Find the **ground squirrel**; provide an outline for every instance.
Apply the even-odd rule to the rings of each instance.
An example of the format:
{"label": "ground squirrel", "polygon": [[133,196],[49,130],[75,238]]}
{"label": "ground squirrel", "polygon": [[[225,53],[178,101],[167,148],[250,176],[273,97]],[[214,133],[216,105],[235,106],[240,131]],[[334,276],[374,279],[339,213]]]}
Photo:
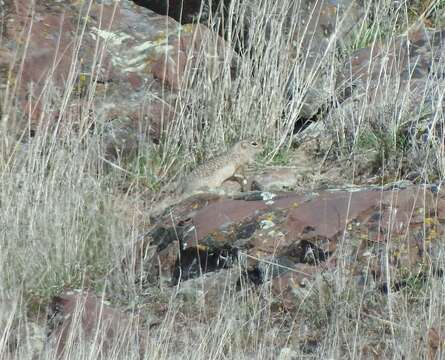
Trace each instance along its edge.
{"label": "ground squirrel", "polygon": [[176,189],[176,196],[168,197],[155,205],[151,212],[158,214],[166,208],[185,199],[189,196],[196,194],[213,190],[221,186],[223,182],[229,179],[234,178],[238,180],[241,178],[244,186],[245,180],[245,172],[247,165],[254,162],[255,156],[263,151],[263,147],[258,143],[254,141],[243,140],[236,143],[229,151],[202,164],[185,177],[179,184]]}
{"label": "ground squirrel", "polygon": [[263,150],[262,146],[258,142],[244,140],[238,142],[227,152],[210,160],[199,166],[184,178],[177,190],[181,193],[190,194],[202,190],[211,190],[221,186],[225,180],[238,176],[245,177],[246,166],[250,163],[254,162],[255,156]]}

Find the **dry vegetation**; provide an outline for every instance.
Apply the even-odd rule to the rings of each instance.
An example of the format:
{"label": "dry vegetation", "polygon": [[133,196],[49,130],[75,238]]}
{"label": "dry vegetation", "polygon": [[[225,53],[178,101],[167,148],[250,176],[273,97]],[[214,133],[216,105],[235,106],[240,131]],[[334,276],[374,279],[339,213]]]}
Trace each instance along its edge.
{"label": "dry vegetation", "polygon": [[[340,267],[337,279],[302,292],[298,311],[288,314],[275,311],[267,286],[257,291],[246,290],[240,293],[227,289],[225,306],[216,310],[217,316],[211,321],[200,321],[200,327],[188,330],[177,299],[154,292],[145,295],[133,280],[137,274],[125,274],[119,271],[123,248],[142,231],[137,219],[128,220],[128,209],[135,192],[157,189],[172,177],[219,151],[238,137],[254,136],[268,145],[265,161],[292,150],[292,134],[311,76],[303,76],[304,58],[297,64],[292,63],[282,50],[290,40],[288,33],[281,31],[285,7],[292,0],[262,0],[252,9],[235,1],[231,11],[234,26],[228,31],[234,41],[243,30],[239,25],[246,12],[250,12],[252,33],[236,79],[230,76],[231,54],[218,71],[205,55],[200,60],[202,66],[188,70],[188,89],[181,92],[177,110],[180,114],[170,126],[160,145],[147,144],[136,158],[111,167],[103,162],[101,125],[97,123],[93,132],[82,131],[87,115],[73,121],[62,112],[57,124],[40,128],[32,138],[26,133],[15,133],[16,112],[13,87],[0,88],[0,270],[0,301],[6,310],[0,316],[0,358],[6,357],[11,333],[21,346],[14,359],[32,359],[32,332],[26,324],[44,318],[45,306],[51,297],[65,288],[91,288],[129,309],[152,297],[171,305],[168,315],[147,344],[146,359],[180,358],[199,359],[245,359],[276,358],[281,353],[283,359],[292,358],[359,358],[376,354],[385,358],[421,358],[427,355],[426,330],[444,310],[444,283],[440,278],[417,283],[414,278],[407,290],[389,295],[368,291],[366,285],[360,290],[348,288],[350,280]],[[397,177],[397,170],[407,157],[413,160],[410,165],[436,179],[440,179],[443,169],[437,169],[437,162],[442,159],[441,144],[430,144],[427,162],[411,137],[400,143],[396,137],[405,120],[396,115],[390,120],[371,126],[368,118],[354,118],[354,123],[338,122],[331,129],[335,147],[331,157],[351,162],[350,152],[366,149],[381,150],[380,164]],[[396,9],[387,11],[390,2],[378,1],[378,10],[368,7],[376,21],[358,24],[353,45],[340,54],[336,53],[336,44],[332,43],[319,67],[326,66],[334,73],[339,60],[354,49],[404,32],[425,9],[432,19],[444,9],[443,1],[416,6],[402,1]],[[44,95],[45,111],[50,112],[55,103],[65,109],[75,94],[77,68],[73,66],[72,83],[61,95],[48,86]],[[100,357],[94,347],[76,346],[69,359],[96,359]],[[103,358],[139,358],[123,346]],[[299,85],[289,103],[286,86],[291,72]],[[37,359],[53,359],[51,348],[42,350]],[[196,318],[206,311],[197,303],[194,310]],[[315,348],[309,339],[310,335],[323,340]],[[94,95],[94,87],[90,87],[85,103]],[[443,91],[437,88],[438,102],[443,100]],[[436,119],[443,125],[443,114],[437,114]]]}

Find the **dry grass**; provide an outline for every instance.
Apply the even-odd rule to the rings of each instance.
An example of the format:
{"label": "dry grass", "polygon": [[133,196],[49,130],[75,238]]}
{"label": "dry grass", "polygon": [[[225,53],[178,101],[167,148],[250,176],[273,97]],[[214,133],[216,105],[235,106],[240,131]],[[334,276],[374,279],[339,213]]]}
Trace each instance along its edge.
{"label": "dry grass", "polygon": [[[270,151],[263,156],[269,161],[281,151],[291,151],[292,133],[304,104],[305,94],[322,68],[333,89],[338,58],[347,56],[336,52],[337,44],[332,42],[323,57],[308,74],[301,69],[310,67],[310,59],[303,53],[295,55],[302,60],[293,63],[283,50],[292,46],[289,34],[298,22],[293,22],[288,32],[282,31],[286,12],[290,9],[296,14],[298,10],[292,0],[259,0],[250,8],[247,1],[235,1],[229,12],[231,19],[229,44],[233,45],[244,30],[240,20],[249,15],[249,41],[244,47],[236,79],[229,75],[235,54],[228,52],[221,65],[202,53],[197,66],[188,70],[187,89],[181,92],[177,106],[178,116],[170,126],[160,146],[149,144],[140,150],[139,157],[132,163],[120,163],[112,168],[103,163],[103,134],[99,123],[91,134],[86,131],[88,114],[73,120],[66,111],[75,91],[80,65],[74,62],[65,93],[59,94],[49,83],[42,96],[44,106],[43,119],[56,107],[62,112],[56,124],[42,126],[32,138],[16,129],[15,85],[13,81],[0,89],[0,302],[4,306],[0,320],[0,358],[33,359],[33,321],[44,318],[44,305],[64,288],[91,288],[130,308],[158,295],[170,308],[156,331],[149,332],[146,359],[261,359],[320,358],[369,358],[373,357],[415,359],[427,356],[426,331],[443,313],[444,282],[436,278],[421,284],[414,283],[405,291],[383,295],[367,285],[361,288],[350,285],[355,282],[340,266],[335,278],[327,285],[316,284],[299,295],[300,302],[293,314],[272,312],[274,301],[267,286],[255,290],[248,288],[239,293],[228,287],[215,317],[210,320],[201,317],[207,305],[192,301],[192,311],[181,305],[177,293],[167,291],[161,297],[154,288],[145,293],[132,280],[138,275],[121,273],[122,249],[142,231],[136,215],[128,220],[129,209],[123,209],[122,197],[131,205],[131,195],[122,193],[123,183],[127,188],[160,187],[154,174],[165,173],[171,177],[218,152],[234,140],[251,136],[262,140]],[[396,176],[409,158],[411,168],[420,171],[425,179],[442,179],[443,134],[428,137],[428,146],[419,146],[417,134],[406,136],[406,125],[421,127],[422,113],[408,119],[402,110],[409,105],[403,98],[398,100],[389,117],[377,117],[377,122],[371,125],[376,116],[361,108],[340,114],[328,128],[334,141],[337,158],[354,161],[350,154],[371,150],[377,153],[378,165]],[[379,2],[375,22],[359,24],[351,49],[391,37],[406,28],[412,12],[408,2],[402,2],[400,7],[390,12],[385,11],[391,2]],[[106,359],[139,358],[132,347],[118,341],[109,355],[99,354],[99,344],[93,341],[93,345],[69,343],[73,350],[67,359]],[[443,128],[443,114],[436,110],[443,101],[442,84],[432,81],[430,105],[433,110],[434,128]],[[11,335],[20,344],[18,354],[7,356]],[[36,359],[54,359],[54,348],[43,348]],[[85,99],[86,109],[95,95],[92,85]],[[424,9],[443,8],[443,2],[437,2]],[[291,101],[288,96],[290,78],[294,85]],[[318,347],[314,346],[310,339],[317,339]],[[82,41],[82,24],[78,42]]]}

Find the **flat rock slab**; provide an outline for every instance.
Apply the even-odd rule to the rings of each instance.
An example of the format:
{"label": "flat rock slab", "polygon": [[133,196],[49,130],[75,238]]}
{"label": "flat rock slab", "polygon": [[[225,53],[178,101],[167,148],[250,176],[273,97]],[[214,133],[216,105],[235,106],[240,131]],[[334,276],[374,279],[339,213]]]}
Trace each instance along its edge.
{"label": "flat rock slab", "polygon": [[[326,191],[305,195],[295,193],[279,194],[268,200],[254,200],[250,201],[226,199],[213,203],[197,211],[191,216],[195,229],[196,240],[199,241],[212,232],[246,220],[279,209],[286,209],[286,226],[285,230],[289,238],[299,238],[310,229],[314,235],[331,238],[348,228],[346,226],[354,220],[359,221],[363,219],[372,222],[380,219],[382,229],[401,232],[411,224],[423,222],[423,215],[434,214],[439,219],[443,219],[445,200],[425,187],[413,187],[399,190],[386,190],[372,189],[360,191]],[[268,193],[264,193],[260,196],[269,197]],[[377,218],[376,211],[380,212]]]}
{"label": "flat rock slab", "polygon": [[108,304],[101,298],[90,292],[72,291],[67,291],[53,298],[49,308],[49,326],[51,330],[50,341],[55,345],[55,350],[59,356],[70,356],[69,354],[76,351],[72,344],[78,345],[90,342],[98,347],[97,351],[103,353],[119,351],[126,351],[129,344],[136,354],[144,350],[144,340],[142,334],[137,335],[140,328],[138,316],[132,316]]}
{"label": "flat rock slab", "polygon": [[[407,272],[417,273],[426,266],[436,270],[440,265],[438,259],[441,250],[440,237],[444,232],[442,224],[445,219],[445,193],[434,186],[416,185],[396,185],[383,188],[350,188],[304,194],[292,193],[244,193],[237,200],[212,196],[207,203],[202,195],[198,203],[191,198],[186,202],[187,206],[179,204],[180,213],[171,213],[159,222],[140,244],[141,248],[153,248],[152,255],[144,260],[152,273],[167,278],[172,277],[174,284],[180,277],[184,280],[229,267],[236,261],[246,259],[249,277],[254,283],[261,283],[272,277],[277,283],[274,288],[283,290],[286,298],[295,292],[289,290],[291,284],[316,280],[318,273],[333,272],[340,264],[360,282],[370,274],[380,289],[385,289],[389,286],[400,287]],[[386,256],[389,256],[389,268],[394,284],[386,284],[387,270],[384,265]],[[178,256],[179,246],[178,241],[183,245],[182,264]]]}

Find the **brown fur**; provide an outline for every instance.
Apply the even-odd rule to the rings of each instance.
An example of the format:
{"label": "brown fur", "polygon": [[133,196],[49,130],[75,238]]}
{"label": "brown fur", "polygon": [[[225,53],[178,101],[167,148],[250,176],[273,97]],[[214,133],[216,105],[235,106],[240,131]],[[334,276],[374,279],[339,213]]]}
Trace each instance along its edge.
{"label": "brown fur", "polygon": [[236,176],[240,176],[244,179],[247,165],[255,161],[255,156],[264,150],[258,142],[244,140],[236,143],[229,151],[206,162],[199,166],[184,178],[180,183],[176,190],[176,194],[164,199],[159,203],[157,203],[151,213],[160,213],[166,208],[174,204],[183,201],[188,197],[198,193],[209,192],[218,188],[227,180]]}

